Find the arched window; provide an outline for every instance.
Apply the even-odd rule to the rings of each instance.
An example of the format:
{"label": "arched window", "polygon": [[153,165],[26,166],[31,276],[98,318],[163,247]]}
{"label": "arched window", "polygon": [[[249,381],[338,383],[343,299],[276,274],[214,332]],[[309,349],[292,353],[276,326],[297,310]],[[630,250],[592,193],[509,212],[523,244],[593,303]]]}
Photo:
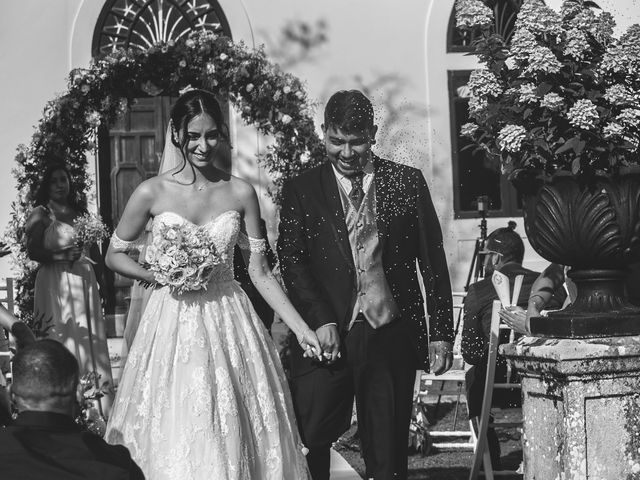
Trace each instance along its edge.
{"label": "arched window", "polygon": [[191,31],[197,29],[206,29],[222,35],[231,36],[230,28],[221,8],[216,0],[108,0],[102,10],[95,30],[92,49],[93,54],[107,53],[121,47],[130,48],[146,49],[157,43],[178,39],[187,35]]}
{"label": "arched window", "polygon": [[[468,90],[466,86],[471,70],[452,70],[448,72],[450,108],[453,182],[454,196],[454,209],[456,218],[468,218],[477,216],[477,197],[482,196],[489,196],[489,207],[492,216],[517,216],[521,214],[522,203],[515,189],[506,178],[501,175],[499,162],[489,158],[482,152],[474,151],[468,140],[460,136],[460,127],[469,120],[468,111]],[[494,12],[494,30],[502,35],[508,41],[513,33],[517,13],[523,0],[483,0]],[[451,13],[447,37],[447,52],[473,52],[473,42],[477,35],[472,32],[463,33],[455,27],[455,7]]]}

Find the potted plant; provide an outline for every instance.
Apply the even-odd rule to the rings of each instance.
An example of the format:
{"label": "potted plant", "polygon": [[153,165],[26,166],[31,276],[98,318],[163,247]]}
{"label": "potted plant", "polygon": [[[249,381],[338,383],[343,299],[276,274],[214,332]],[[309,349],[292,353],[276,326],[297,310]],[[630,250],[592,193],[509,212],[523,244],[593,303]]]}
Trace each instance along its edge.
{"label": "potted plant", "polygon": [[595,3],[582,0],[565,0],[559,12],[548,7],[540,0],[526,0],[522,3],[509,44],[492,30],[493,12],[480,0],[456,0],[456,16],[458,28],[476,29],[478,33],[473,54],[478,56],[483,67],[471,73],[468,86],[472,95],[469,102],[470,123],[463,125],[460,134],[470,138],[475,146],[497,161],[522,194],[525,229],[530,242],[537,252],[550,261],[571,267],[569,275],[578,285],[578,297],[571,307],[543,319],[532,319],[532,333],[551,336],[579,337],[640,334],[639,310],[627,302],[624,285],[627,266],[640,261],[640,149],[640,25],[634,25],[618,38],[613,37],[614,19],[608,12],[600,11]]}

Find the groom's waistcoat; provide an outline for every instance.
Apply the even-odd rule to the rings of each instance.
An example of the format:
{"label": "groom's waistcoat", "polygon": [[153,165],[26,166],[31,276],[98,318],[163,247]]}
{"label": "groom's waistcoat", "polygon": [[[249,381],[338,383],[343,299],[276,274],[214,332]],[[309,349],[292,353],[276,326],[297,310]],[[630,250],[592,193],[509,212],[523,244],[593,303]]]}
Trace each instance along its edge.
{"label": "groom's waistcoat", "polygon": [[378,328],[389,323],[400,316],[400,310],[394,299],[385,275],[382,260],[382,249],[379,241],[376,214],[376,204],[375,187],[373,181],[365,193],[360,209],[356,209],[343,188],[338,188],[344,209],[349,241],[354,261],[355,271],[355,289],[352,301],[353,308],[349,325],[350,329],[356,319],[357,315],[361,312],[373,328]]}

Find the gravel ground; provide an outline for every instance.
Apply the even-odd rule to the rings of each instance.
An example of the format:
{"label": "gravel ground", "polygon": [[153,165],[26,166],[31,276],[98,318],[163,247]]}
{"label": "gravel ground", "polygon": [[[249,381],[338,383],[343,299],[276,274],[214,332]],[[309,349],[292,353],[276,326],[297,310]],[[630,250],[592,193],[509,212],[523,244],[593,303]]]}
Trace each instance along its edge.
{"label": "gravel ground", "polygon": [[[467,480],[473,456],[470,449],[443,450],[433,447],[426,455],[414,452],[409,455],[409,480]],[[515,470],[522,460],[521,437],[519,430],[511,429],[496,429],[501,443],[501,458],[504,469]],[[358,442],[353,437],[357,429],[355,425],[334,445],[336,449],[350,464],[364,479],[364,464],[361,457]],[[427,405],[427,416],[431,430],[453,430],[454,408],[454,403],[448,402],[440,405],[436,413],[435,404]],[[456,430],[464,430],[468,428],[466,405],[462,404],[459,409]],[[504,414],[496,418],[500,420],[513,420],[520,419],[521,411],[516,409],[498,411]],[[521,479],[520,474],[500,477],[510,480]]]}

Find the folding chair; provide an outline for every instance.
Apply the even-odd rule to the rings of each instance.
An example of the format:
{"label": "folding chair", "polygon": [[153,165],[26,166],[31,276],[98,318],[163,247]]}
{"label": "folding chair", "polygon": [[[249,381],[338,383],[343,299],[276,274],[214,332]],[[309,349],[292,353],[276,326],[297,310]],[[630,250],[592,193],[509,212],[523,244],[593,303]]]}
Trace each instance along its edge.
{"label": "folding chair", "polygon": [[[494,389],[519,387],[521,385],[514,383],[495,383],[495,375],[500,333],[500,321],[499,312],[502,305],[499,300],[493,300],[492,310],[489,349],[488,355],[486,377],[482,406],[478,429],[477,438],[469,480],[476,480],[480,474],[482,465],[484,475],[487,480],[493,480],[494,476],[511,476],[519,472],[504,470],[494,472],[488,447],[487,431],[489,427],[520,427],[522,422],[490,422],[491,410]],[[509,368],[507,379],[509,381],[511,372]],[[513,332],[510,340],[513,341]]]}
{"label": "folding chair", "polygon": [[[454,354],[453,368],[439,376],[422,371],[418,371],[414,393],[414,402],[421,406],[426,406],[426,396],[437,396],[435,411],[439,408],[442,397],[446,395],[455,395],[456,399],[454,415],[453,430],[429,430],[429,436],[432,440],[431,445],[439,448],[456,449],[473,449],[476,440],[473,429],[465,430],[456,430],[461,396],[466,393],[464,384],[465,380],[466,365],[461,354],[461,334],[465,292],[453,292],[453,304],[456,321],[455,327]],[[447,439],[451,440],[456,438],[467,438],[466,442],[442,441]],[[440,386],[438,390],[428,388],[440,381]],[[455,383],[454,387],[448,389],[445,385]]]}
{"label": "folding chair", "polygon": [[[7,379],[11,379],[10,366],[11,352],[9,348],[10,344],[10,339],[9,332],[4,329],[0,328],[0,370],[6,375]],[[10,313],[14,314],[15,307],[13,291],[13,278],[8,277],[3,285],[0,285],[0,301],[7,309]]]}

